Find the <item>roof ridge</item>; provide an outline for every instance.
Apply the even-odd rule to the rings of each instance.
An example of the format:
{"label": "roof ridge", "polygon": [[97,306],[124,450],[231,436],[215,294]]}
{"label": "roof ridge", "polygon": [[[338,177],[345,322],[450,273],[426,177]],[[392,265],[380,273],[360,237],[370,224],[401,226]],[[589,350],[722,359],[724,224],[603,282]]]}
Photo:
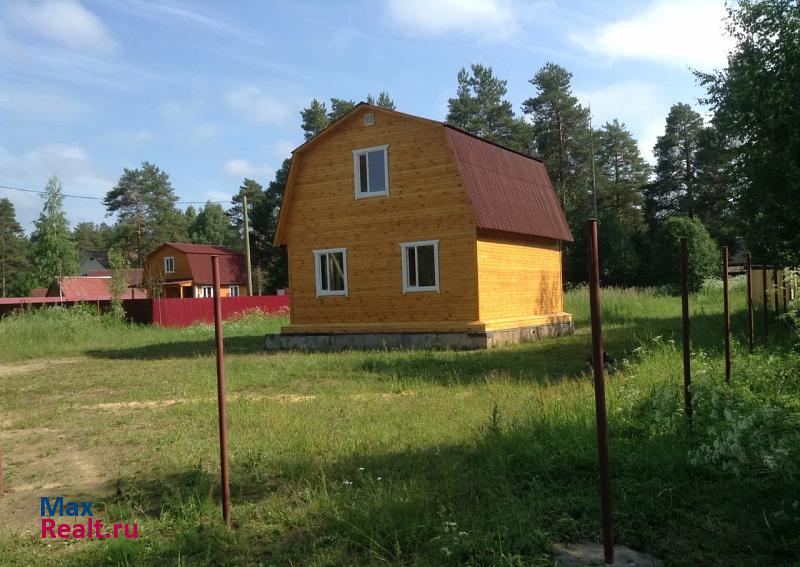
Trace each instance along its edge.
{"label": "roof ridge", "polygon": [[442,122],[442,125],[446,128],[451,129],[488,144],[495,146],[499,148],[532,160],[540,163],[544,163],[543,159],[522,152],[508,147],[501,144],[482,137],[446,122]]}

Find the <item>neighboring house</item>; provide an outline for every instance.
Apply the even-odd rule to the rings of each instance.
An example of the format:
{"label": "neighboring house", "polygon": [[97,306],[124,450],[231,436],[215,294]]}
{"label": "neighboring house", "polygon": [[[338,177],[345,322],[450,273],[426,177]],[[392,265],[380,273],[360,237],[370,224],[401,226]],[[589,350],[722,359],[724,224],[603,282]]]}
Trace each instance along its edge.
{"label": "neighboring house", "polygon": [[[47,297],[58,297],[66,301],[108,301],[112,299],[110,290],[111,276],[94,277],[86,276],[68,276],[59,279],[51,285],[47,292]],[[120,299],[145,299],[147,294],[143,291],[135,288],[130,288]]]}
{"label": "neighboring house", "polygon": [[308,346],[315,345],[313,335],[342,333],[377,334],[377,339],[365,337],[364,345],[396,342],[395,333],[423,333],[436,344],[434,333],[462,333],[450,346],[486,346],[572,330],[572,316],[563,311],[561,242],[573,239],[543,162],[492,143],[442,123],[363,104],[294,151],[274,244],[288,246],[289,284],[292,294],[291,322],[281,330],[286,339],[270,338],[273,348],[304,348],[296,335],[308,334]]}
{"label": "neighboring house", "polygon": [[[143,289],[144,272],[144,268],[132,268],[127,271],[127,284],[129,288],[132,287]],[[109,269],[99,269],[90,271],[86,276],[97,277],[111,277],[113,270]]]}
{"label": "neighboring house", "polygon": [[81,275],[84,276],[90,275],[89,272],[96,270],[109,268],[107,252],[98,250],[86,250],[81,255],[79,261],[79,270]]}
{"label": "neighboring house", "polygon": [[152,280],[160,282],[162,290],[162,298],[173,298],[213,297],[212,255],[219,255],[219,264],[221,291],[221,297],[247,295],[247,281],[245,259],[242,253],[225,247],[178,243],[165,243],[148,255],[145,261],[144,274],[145,281]]}

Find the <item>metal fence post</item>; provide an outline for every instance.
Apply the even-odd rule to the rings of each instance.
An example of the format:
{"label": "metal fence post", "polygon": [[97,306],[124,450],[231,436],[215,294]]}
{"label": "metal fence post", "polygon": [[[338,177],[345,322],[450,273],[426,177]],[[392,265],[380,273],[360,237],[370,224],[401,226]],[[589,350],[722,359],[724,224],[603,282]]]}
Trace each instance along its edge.
{"label": "metal fence post", "polygon": [[590,302],[592,337],[592,355],[594,374],[594,384],[600,478],[602,521],[605,564],[614,564],[614,548],[613,525],[610,478],[607,421],[605,397],[604,363],[600,298],[599,262],[597,220],[590,218],[587,222],[588,242],[588,261]]}
{"label": "metal fence post", "polygon": [[215,328],[217,385],[218,393],[218,408],[220,451],[222,502],[223,519],[227,526],[231,528],[229,471],[228,460],[227,433],[227,414],[225,388],[223,324],[221,308],[221,296],[219,270],[219,257],[214,254],[211,258],[213,275],[214,295],[213,299]]}
{"label": "metal fence post", "polygon": [[754,320],[753,301],[752,278],[752,257],[749,251],[747,255],[746,266],[747,292],[747,301],[748,317],[747,321],[748,327],[748,340],[749,350],[752,352],[754,348]]}
{"label": "metal fence post", "polygon": [[729,294],[729,280],[728,276],[729,262],[729,251],[727,246],[723,246],[723,291],[724,295],[723,299],[724,317],[724,338],[725,360],[725,381],[730,384],[731,376],[731,355],[730,332],[730,317]]}
{"label": "metal fence post", "polygon": [[688,273],[689,262],[688,239],[684,237],[680,239],[681,257],[680,270],[681,274],[682,310],[682,347],[684,379],[684,398],[685,412],[691,427],[692,413],[691,371],[690,348],[690,328],[689,305],[689,296]]}

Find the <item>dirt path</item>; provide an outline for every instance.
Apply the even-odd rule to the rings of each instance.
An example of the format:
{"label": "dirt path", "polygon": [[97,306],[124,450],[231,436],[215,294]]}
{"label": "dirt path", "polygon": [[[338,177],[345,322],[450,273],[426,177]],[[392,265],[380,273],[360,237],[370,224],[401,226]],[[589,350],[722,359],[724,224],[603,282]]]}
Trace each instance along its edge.
{"label": "dirt path", "polygon": [[70,500],[86,497],[96,498],[113,494],[114,481],[103,476],[99,457],[72,443],[65,431],[56,429],[32,428],[0,431],[0,438],[4,451],[5,491],[0,497],[0,531],[19,533],[39,533],[40,497],[62,496]]}
{"label": "dirt path", "polygon": [[0,364],[0,378],[3,378],[15,375],[42,371],[56,365],[71,364],[89,360],[85,357],[69,357],[71,358],[41,359],[27,360],[16,362],[4,363]]}

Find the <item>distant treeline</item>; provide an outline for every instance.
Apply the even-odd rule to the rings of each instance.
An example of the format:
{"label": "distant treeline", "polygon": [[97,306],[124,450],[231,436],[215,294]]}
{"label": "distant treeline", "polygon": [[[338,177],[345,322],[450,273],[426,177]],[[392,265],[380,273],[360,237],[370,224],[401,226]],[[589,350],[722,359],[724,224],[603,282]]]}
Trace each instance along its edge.
{"label": "distant treeline", "polygon": [[[711,73],[694,72],[709,94],[701,101],[713,111],[708,121],[686,101],[674,104],[665,119],[665,130],[654,145],[655,166],[648,165],[624,122],[616,118],[591,130],[589,112],[572,93],[572,73],[556,63],[547,63],[531,76],[531,95],[516,107],[507,98],[506,81],[495,76],[491,67],[476,63],[458,71],[456,95],[448,101],[447,122],[487,139],[544,160],[577,242],[566,248],[565,271],[567,282],[585,279],[584,219],[594,215],[594,187],[601,226],[601,248],[604,284],[645,285],[672,283],[675,275],[675,243],[678,235],[692,236],[698,275],[717,271],[719,244],[735,249],[740,236],[759,262],[800,265],[800,117],[797,105],[800,80],[796,62],[800,59],[800,9],[795,1],[771,0],[763,2],[742,1],[729,8],[727,28],[736,41],[725,69]],[[56,276],[77,273],[77,258],[83,250],[118,250],[138,266],[147,253],[166,240],[243,247],[242,201],[247,195],[256,286],[264,291],[287,285],[286,252],[271,245],[291,161],[286,159],[266,188],[253,179],[244,179],[227,209],[214,202],[180,211],[168,174],[147,161],[134,170],[126,169],[102,202],[115,224],[80,223],[71,230],[64,214],[60,182],[54,178],[47,184],[42,212],[30,237],[24,235],[9,199],[0,199],[0,291],[2,295],[25,294],[33,287],[49,285]],[[310,139],[357,104],[353,100],[330,98],[330,105],[315,99],[299,113],[305,139]],[[392,109],[396,104],[386,92],[366,97],[369,103]]]}

